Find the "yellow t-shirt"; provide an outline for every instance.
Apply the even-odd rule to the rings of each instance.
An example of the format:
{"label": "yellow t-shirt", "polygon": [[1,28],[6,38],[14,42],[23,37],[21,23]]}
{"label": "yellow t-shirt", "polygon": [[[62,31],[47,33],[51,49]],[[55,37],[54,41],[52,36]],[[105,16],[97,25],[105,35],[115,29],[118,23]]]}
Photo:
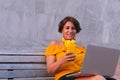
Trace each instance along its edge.
{"label": "yellow t-shirt", "polygon": [[84,57],[85,54],[84,54],[86,50],[84,47],[77,46],[75,45],[76,46],[71,46],[67,47],[59,45],[49,45],[46,49],[45,56],[55,55],[56,56],[56,60],[58,60],[63,56],[64,56],[66,52],[74,52],[72,53],[76,54],[76,60],[71,62],[66,63],[61,66],[59,70],[55,75],[55,80],[57,80],[64,75],[71,73],[80,71]]}

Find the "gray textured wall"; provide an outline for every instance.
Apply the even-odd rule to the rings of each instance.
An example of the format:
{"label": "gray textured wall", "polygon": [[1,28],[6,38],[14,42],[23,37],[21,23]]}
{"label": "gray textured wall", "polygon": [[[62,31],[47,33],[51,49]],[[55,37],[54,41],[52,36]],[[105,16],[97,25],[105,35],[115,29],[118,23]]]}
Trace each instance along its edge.
{"label": "gray textured wall", "polygon": [[120,35],[119,37],[120,31],[120,0],[0,0],[0,50],[17,51],[39,51],[44,50],[46,46],[49,42],[50,40],[57,39],[61,38],[61,33],[60,35],[57,31],[57,26],[60,20],[64,18],[66,16],[73,16],[79,20],[81,24],[82,30],[78,35],[77,39],[80,40],[85,45],[92,42],[99,43],[107,43],[114,44],[120,46]]}

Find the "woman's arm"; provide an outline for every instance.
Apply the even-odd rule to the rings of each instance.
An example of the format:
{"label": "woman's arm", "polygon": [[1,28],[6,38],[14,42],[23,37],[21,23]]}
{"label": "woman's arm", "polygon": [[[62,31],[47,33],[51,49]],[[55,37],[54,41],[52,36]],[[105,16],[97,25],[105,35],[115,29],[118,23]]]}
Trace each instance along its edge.
{"label": "woman's arm", "polygon": [[59,61],[56,61],[54,54],[53,56],[47,56],[46,59],[47,65],[47,69],[48,73],[50,73],[55,74],[61,65],[62,64],[59,59]]}
{"label": "woman's arm", "polygon": [[76,60],[75,59],[75,54],[69,52],[68,51],[65,55],[58,60],[56,60],[55,55],[49,56],[46,57],[47,65],[47,71],[50,73],[55,74],[61,66],[62,64],[72,61]]}

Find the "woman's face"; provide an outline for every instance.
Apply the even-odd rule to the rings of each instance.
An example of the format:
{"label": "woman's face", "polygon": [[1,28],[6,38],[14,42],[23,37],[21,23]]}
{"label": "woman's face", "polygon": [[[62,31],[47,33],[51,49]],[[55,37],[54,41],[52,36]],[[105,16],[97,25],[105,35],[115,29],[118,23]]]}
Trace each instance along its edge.
{"label": "woman's face", "polygon": [[76,29],[72,22],[68,21],[68,23],[67,21],[63,28],[62,32],[63,36],[66,40],[70,40],[75,38],[76,33]]}

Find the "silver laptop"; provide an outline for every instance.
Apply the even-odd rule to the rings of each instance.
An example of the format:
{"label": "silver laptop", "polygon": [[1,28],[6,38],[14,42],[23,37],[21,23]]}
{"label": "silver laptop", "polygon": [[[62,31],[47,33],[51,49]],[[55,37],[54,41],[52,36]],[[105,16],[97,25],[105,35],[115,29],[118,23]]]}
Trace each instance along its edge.
{"label": "silver laptop", "polygon": [[111,48],[104,47],[92,45],[88,45],[87,48],[87,49],[84,61],[82,66],[82,70],[81,68],[80,72],[74,73],[67,75],[68,77],[71,76],[76,76],[74,77],[81,76],[89,76],[98,74],[106,76],[110,76],[110,77],[114,75],[118,61],[120,52],[120,50]]}

